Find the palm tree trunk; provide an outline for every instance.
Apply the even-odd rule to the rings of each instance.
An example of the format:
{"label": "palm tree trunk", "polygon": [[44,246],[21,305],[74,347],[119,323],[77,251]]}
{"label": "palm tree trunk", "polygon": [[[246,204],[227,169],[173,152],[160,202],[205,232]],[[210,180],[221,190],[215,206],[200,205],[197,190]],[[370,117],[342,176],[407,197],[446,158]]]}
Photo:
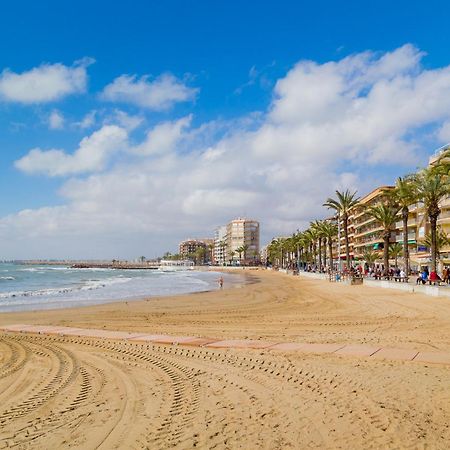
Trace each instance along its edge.
{"label": "palm tree trunk", "polygon": [[389,248],[390,234],[390,230],[385,230],[383,234],[384,246],[384,253],[383,251],[384,257],[384,266],[385,274],[387,275],[389,268]]}
{"label": "palm tree trunk", "polygon": [[436,272],[437,248],[437,216],[433,215],[430,215],[429,218],[430,218],[431,234],[431,270]]}
{"label": "palm tree trunk", "polygon": [[323,246],[323,252],[324,250],[323,256],[323,260],[324,266],[326,266],[327,258],[327,252],[326,239],[324,239]]}
{"label": "palm tree trunk", "polygon": [[347,213],[343,215],[344,235],[345,239],[346,259],[346,266],[348,270],[350,267],[350,256],[349,247],[348,228],[348,218]]}
{"label": "palm tree trunk", "polygon": [[333,269],[333,262],[332,245],[332,239],[330,238],[328,238],[329,257],[329,261],[330,261],[329,265],[331,270]]}
{"label": "palm tree trunk", "polygon": [[320,272],[322,265],[322,239],[320,236],[318,239],[318,268]]}
{"label": "palm tree trunk", "polygon": [[405,270],[406,276],[409,276],[410,272],[409,250],[408,245],[408,220],[409,212],[408,207],[404,207],[402,210],[403,230],[403,252],[405,264]]}

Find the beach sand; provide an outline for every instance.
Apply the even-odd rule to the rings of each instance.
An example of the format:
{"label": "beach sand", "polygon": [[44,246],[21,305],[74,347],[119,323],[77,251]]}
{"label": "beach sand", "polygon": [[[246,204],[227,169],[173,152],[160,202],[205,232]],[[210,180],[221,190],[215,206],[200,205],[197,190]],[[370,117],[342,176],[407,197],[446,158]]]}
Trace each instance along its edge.
{"label": "beach sand", "polygon": [[[0,332],[0,447],[51,449],[72,448],[103,449],[216,448],[271,449],[448,448],[450,440],[450,369],[448,365],[336,355],[270,351],[266,349],[220,349],[152,344],[90,338],[51,336]],[[130,301],[66,310],[0,314],[0,325],[16,323],[65,326],[224,339],[256,339],[273,342],[360,344],[426,351],[450,351],[450,300],[362,286],[349,286],[258,270],[248,272],[252,282],[242,288],[139,301]]]}

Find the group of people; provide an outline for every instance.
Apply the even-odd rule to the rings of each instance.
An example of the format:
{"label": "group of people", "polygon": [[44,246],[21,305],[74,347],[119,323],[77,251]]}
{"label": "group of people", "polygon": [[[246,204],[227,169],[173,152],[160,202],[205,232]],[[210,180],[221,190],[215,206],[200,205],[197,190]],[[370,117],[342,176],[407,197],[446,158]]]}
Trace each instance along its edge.
{"label": "group of people", "polygon": [[[309,272],[328,273],[331,277],[335,276],[335,280],[339,281],[349,276],[356,277],[366,277],[373,278],[377,280],[392,280],[400,282],[408,282],[409,277],[403,268],[396,267],[385,270],[384,265],[378,265],[370,266],[366,263],[363,267],[361,264],[348,267],[344,265],[341,272],[334,269],[336,268],[321,267],[309,264],[305,264],[303,268],[304,272]],[[419,272],[412,271],[413,275],[417,273],[416,284],[438,284],[443,283],[450,284],[450,267],[444,267],[441,277],[436,271],[431,271],[426,267]]]}
{"label": "group of people", "polygon": [[[384,266],[380,265],[371,266],[365,265],[363,266],[359,265],[348,269],[345,266],[342,274],[345,278],[346,275],[357,276],[362,276],[376,279],[377,280],[392,280],[400,282],[407,282],[409,278],[404,269],[397,267],[384,270]],[[445,267],[442,272],[442,277],[435,271],[431,271],[426,267],[419,272],[415,272],[417,275],[416,284],[439,284],[441,283],[450,284],[450,267]]]}
{"label": "group of people", "polygon": [[408,281],[408,277],[405,271],[401,268],[395,267],[397,268],[389,268],[387,272],[383,271],[379,267],[373,270],[369,275],[376,279],[380,280],[382,279],[398,281]]}
{"label": "group of people", "polygon": [[450,269],[447,267],[443,268],[442,277],[435,271],[428,272],[428,268],[425,267],[419,274],[416,280],[416,284],[426,284],[427,282],[430,284],[439,284],[440,282],[448,284],[450,283]]}

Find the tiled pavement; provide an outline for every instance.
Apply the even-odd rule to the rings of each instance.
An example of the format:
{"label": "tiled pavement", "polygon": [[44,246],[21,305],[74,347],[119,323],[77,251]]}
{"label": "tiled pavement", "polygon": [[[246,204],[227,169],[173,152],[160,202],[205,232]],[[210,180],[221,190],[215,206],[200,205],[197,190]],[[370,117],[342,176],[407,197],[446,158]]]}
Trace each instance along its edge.
{"label": "tiled pavement", "polygon": [[46,326],[15,324],[1,327],[2,331],[68,336],[90,337],[155,343],[160,344],[180,345],[227,349],[264,349],[272,351],[290,351],[302,353],[327,354],[332,354],[343,356],[365,357],[371,359],[378,359],[412,361],[426,363],[445,364],[450,365],[450,352],[433,352],[372,346],[374,345],[350,344],[313,343],[292,343],[286,342],[276,343],[247,339],[239,339],[221,340],[217,339],[187,336],[154,335],[116,331],[76,328],[56,326]]}

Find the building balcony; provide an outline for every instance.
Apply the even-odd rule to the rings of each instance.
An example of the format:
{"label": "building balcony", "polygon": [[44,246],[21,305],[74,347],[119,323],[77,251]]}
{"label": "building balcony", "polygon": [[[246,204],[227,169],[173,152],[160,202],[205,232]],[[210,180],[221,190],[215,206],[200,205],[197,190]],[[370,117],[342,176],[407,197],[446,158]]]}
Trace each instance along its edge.
{"label": "building balcony", "polygon": [[355,238],[360,238],[358,237],[364,236],[368,234],[371,234],[378,231],[382,231],[384,227],[377,225],[372,226],[372,227],[357,231],[359,232],[355,234]]}
{"label": "building balcony", "polygon": [[[408,236],[408,243],[416,243],[416,233],[408,233],[407,238]],[[396,242],[402,243],[403,241],[403,233],[402,233],[396,236]]]}
{"label": "building balcony", "polygon": [[[417,222],[415,218],[413,219],[408,219],[408,228],[411,227],[415,227],[417,224]],[[401,220],[397,222],[396,223],[395,225],[397,229],[403,229],[403,221]]]}
{"label": "building balcony", "polygon": [[369,216],[367,217],[361,217],[363,218],[359,221],[355,221],[354,224],[355,228],[359,228],[365,225],[375,221],[375,218]]}

